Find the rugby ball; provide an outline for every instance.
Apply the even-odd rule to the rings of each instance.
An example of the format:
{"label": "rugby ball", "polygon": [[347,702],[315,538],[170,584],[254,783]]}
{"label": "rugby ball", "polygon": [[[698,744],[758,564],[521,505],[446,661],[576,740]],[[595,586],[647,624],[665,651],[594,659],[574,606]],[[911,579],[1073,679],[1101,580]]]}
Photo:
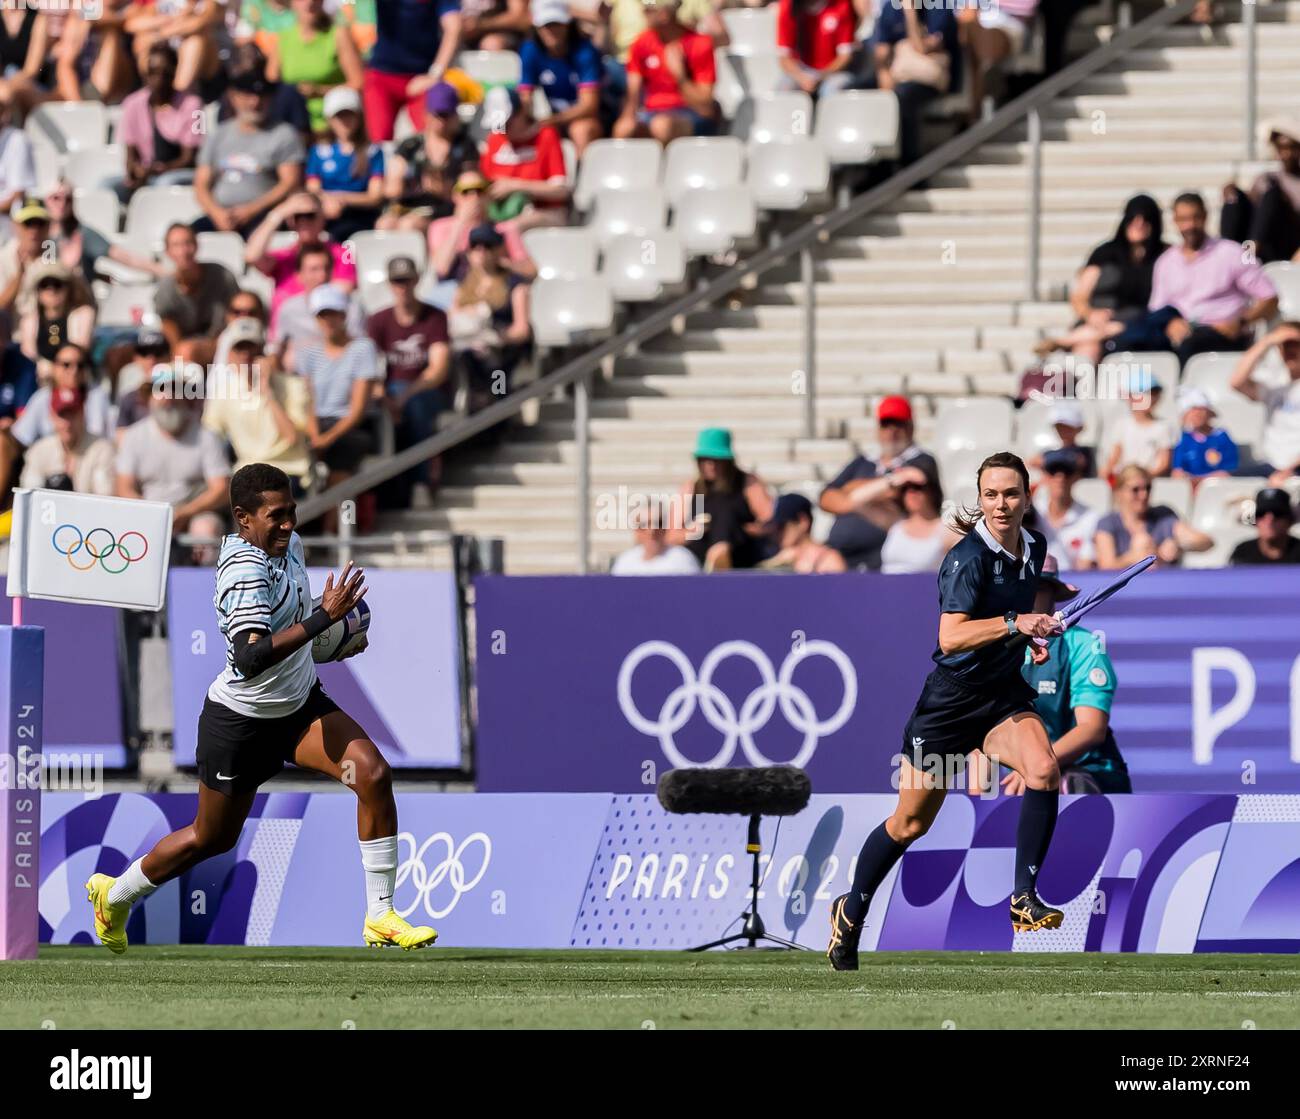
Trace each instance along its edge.
{"label": "rugby ball", "polygon": [[[363,598],[347,614],[313,639],[312,646],[312,657],[317,664],[336,661],[356,649],[365,639],[370,622],[371,612],[367,603]],[[320,606],[322,598],[318,597],[313,601],[313,610]]]}

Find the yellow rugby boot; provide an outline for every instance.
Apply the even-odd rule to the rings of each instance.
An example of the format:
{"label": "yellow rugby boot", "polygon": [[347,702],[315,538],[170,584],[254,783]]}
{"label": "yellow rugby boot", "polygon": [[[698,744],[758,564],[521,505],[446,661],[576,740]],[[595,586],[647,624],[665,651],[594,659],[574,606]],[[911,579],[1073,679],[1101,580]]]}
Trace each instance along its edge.
{"label": "yellow rugby boot", "polygon": [[413,926],[391,909],[378,921],[367,916],[363,928],[363,942],[370,947],[399,947],[407,951],[432,945],[439,934],[430,926]]}
{"label": "yellow rugby boot", "polygon": [[108,894],[116,879],[102,873],[96,873],[84,884],[93,907],[95,932],[100,941],[115,954],[123,954],[127,949],[126,923],[130,912],[130,905],[109,906]]}

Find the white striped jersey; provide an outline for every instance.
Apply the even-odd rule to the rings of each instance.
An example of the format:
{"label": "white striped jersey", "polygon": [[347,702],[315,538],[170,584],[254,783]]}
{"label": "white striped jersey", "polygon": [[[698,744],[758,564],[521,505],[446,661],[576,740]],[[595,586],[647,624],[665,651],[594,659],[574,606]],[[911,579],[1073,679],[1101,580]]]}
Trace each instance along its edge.
{"label": "white striped jersey", "polygon": [[304,703],[317,678],[310,642],[254,678],[244,678],[234,664],[233,638],[242,631],[257,630],[275,634],[302,620],[312,611],[312,597],[300,538],[294,533],[284,556],[276,558],[233,533],[223,537],[218,559],[214,600],[220,630],[226,641],[226,668],[209,688],[208,697],[231,710],[255,718],[272,718],[290,714]]}

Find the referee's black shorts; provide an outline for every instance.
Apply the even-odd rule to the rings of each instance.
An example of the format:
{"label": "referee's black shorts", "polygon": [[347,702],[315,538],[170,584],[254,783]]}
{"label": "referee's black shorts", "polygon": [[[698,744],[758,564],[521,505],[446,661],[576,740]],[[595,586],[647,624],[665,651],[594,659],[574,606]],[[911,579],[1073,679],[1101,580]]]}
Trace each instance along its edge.
{"label": "referee's black shorts", "polygon": [[199,720],[196,759],[199,780],[207,787],[227,796],[254,790],[281,771],[285,762],[291,761],[294,750],[305,732],[315,720],[340,709],[324,691],[318,679],[301,706],[289,715],[269,718],[256,718],[238,713],[206,697]]}
{"label": "referee's black shorts", "polygon": [[936,667],[927,678],[920,696],[904,730],[903,753],[917,768],[923,768],[926,760],[934,756],[964,756],[982,746],[988,733],[1008,718],[1021,713],[1035,713],[1034,702],[1037,692],[1019,675],[1003,684],[976,688],[962,683],[941,667]]}

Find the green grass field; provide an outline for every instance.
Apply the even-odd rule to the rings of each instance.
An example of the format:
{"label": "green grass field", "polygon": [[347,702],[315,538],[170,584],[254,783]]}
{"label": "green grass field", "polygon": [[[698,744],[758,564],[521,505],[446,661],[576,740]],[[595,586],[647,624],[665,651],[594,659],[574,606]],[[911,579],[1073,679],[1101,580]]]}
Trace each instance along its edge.
{"label": "green grass field", "polygon": [[864,956],[861,972],[836,974],[814,953],[709,954],[435,949],[413,954],[357,949],[183,947],[136,947],[119,959],[96,947],[45,947],[38,961],[0,963],[0,1028],[157,1028],[391,1028],[395,1027],[680,1028],[1158,1028],[1241,1029],[1248,1020],[1261,1029],[1300,1028],[1300,958],[1289,956],[1022,955],[985,953],[893,953]]}

